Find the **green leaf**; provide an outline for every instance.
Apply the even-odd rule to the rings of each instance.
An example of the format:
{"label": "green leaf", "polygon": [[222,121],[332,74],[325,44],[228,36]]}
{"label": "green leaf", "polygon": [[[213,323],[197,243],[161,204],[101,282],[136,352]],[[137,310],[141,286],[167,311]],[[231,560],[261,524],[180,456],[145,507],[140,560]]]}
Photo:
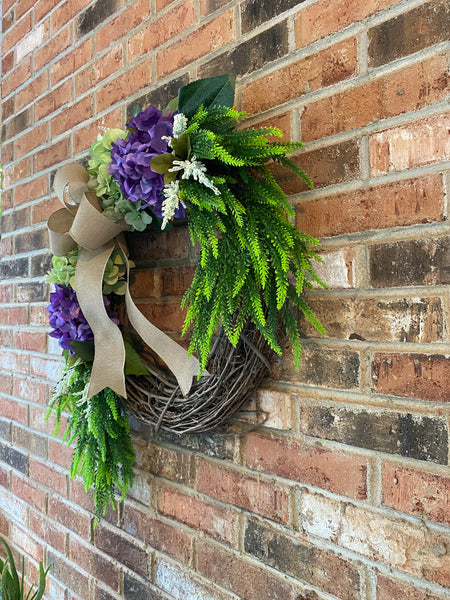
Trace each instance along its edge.
{"label": "green leaf", "polygon": [[212,106],[221,106],[232,107],[234,102],[235,84],[236,75],[232,74],[225,74],[223,75],[201,79],[188,84],[180,89],[178,95],[178,110],[188,118],[192,118],[202,104],[206,109]]}
{"label": "green leaf", "polygon": [[173,165],[173,161],[176,157],[171,153],[165,153],[167,154],[162,154],[155,157],[151,160],[150,165],[151,169],[157,173],[162,175],[166,174]]}
{"label": "green leaf", "polygon": [[78,357],[82,359],[85,362],[92,362],[94,359],[94,341],[71,341],[70,344]]}
{"label": "green leaf", "polygon": [[172,147],[176,155],[183,160],[185,160],[189,158],[191,151],[191,146],[189,136],[186,132],[177,138],[173,138],[171,142]]}
{"label": "green leaf", "polygon": [[142,112],[142,109],[139,103],[137,103],[134,108],[133,113],[133,117],[135,117],[140,113]]}
{"label": "green leaf", "polygon": [[168,110],[169,110],[173,113],[174,112],[178,109],[178,97],[175,97],[169,102],[164,112],[164,113]]}
{"label": "green leaf", "polygon": [[125,340],[124,344],[125,348],[125,375],[148,375],[148,371],[137,352],[129,342]]}
{"label": "green leaf", "polygon": [[[18,597],[20,592],[20,585],[18,576],[15,565],[13,556],[10,548],[6,541],[2,538],[0,538],[7,551],[7,564],[4,565],[1,581],[3,589],[4,578],[7,582],[6,584],[12,593],[10,595],[13,597]],[[9,571],[6,569],[9,565]]]}

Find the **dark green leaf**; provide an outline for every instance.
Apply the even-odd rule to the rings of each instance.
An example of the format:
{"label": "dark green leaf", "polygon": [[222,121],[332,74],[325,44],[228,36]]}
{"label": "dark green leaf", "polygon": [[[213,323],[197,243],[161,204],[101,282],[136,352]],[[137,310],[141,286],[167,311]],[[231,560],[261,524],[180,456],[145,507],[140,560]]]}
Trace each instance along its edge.
{"label": "dark green leaf", "polygon": [[[7,585],[11,587],[12,595],[14,598],[14,595],[18,596],[20,592],[20,585],[18,576],[15,565],[13,556],[10,548],[6,541],[2,538],[0,538],[7,551],[7,562],[4,566],[2,577],[2,586],[5,575],[7,576]],[[9,571],[5,569],[9,566]]]}
{"label": "dark green leaf", "polygon": [[191,150],[191,146],[189,136],[186,132],[177,138],[173,138],[171,142],[172,147],[175,153],[180,159],[185,160],[189,158]]}
{"label": "dark green leaf", "polygon": [[78,357],[79,357],[85,362],[92,362],[94,359],[94,341],[71,341],[70,344]]}
{"label": "dark green leaf", "polygon": [[219,106],[232,107],[234,102],[235,82],[236,76],[233,74],[226,74],[198,80],[188,84],[179,90],[178,99],[178,110],[189,118],[193,116],[201,105],[207,108],[214,106]]}
{"label": "dark green leaf", "polygon": [[162,154],[155,157],[151,160],[150,165],[151,169],[157,173],[162,175],[166,174],[173,165],[173,161],[176,157],[171,153],[165,153],[167,154]]}
{"label": "dark green leaf", "polygon": [[148,371],[141,359],[139,355],[133,347],[129,342],[125,341],[124,343],[125,349],[125,375],[148,375]]}

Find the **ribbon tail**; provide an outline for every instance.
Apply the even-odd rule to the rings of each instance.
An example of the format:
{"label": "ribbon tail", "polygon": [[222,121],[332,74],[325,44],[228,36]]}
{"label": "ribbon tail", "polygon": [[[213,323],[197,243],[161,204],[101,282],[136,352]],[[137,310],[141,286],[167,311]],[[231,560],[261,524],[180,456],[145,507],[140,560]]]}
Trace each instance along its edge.
{"label": "ribbon tail", "polygon": [[102,290],[103,273],[107,262],[114,247],[114,243],[112,242],[96,250],[80,249],[75,276],[75,286],[80,307],[94,334],[95,353],[88,395],[88,399],[108,387],[126,399],[126,388],[124,371],[125,357],[125,351],[121,331],[110,319],[104,306]]}
{"label": "ribbon tail", "polygon": [[[183,396],[187,396],[191,388],[193,379],[198,375],[200,368],[198,360],[194,357],[189,355],[185,349],[146,319],[142,313],[137,307],[132,299],[128,287],[125,298],[128,319],[136,331],[144,341],[166,364],[176,378],[182,392]],[[129,281],[129,263],[125,253],[122,247],[122,253],[127,269],[127,277]],[[202,375],[209,375],[209,373],[205,370]]]}

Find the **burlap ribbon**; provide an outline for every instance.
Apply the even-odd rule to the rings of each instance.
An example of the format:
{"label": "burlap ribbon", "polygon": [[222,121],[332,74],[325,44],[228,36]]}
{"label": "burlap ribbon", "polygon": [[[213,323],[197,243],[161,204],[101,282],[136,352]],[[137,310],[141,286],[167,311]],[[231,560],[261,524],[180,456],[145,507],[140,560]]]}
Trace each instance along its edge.
{"label": "burlap ribbon", "polygon": [[[119,328],[109,318],[103,302],[102,285],[104,271],[108,260],[115,246],[115,238],[129,228],[124,221],[114,223],[103,216],[101,206],[95,193],[88,190],[89,174],[82,165],[72,163],[59,168],[55,176],[54,189],[64,207],[51,215],[48,221],[50,248],[53,254],[63,256],[77,244],[80,248],[75,275],[75,287],[80,307],[93,332],[95,352],[89,390],[89,398],[107,387],[126,398],[126,388],[124,371],[125,351],[122,335]],[[129,321],[147,345],[160,356],[175,376],[184,396],[189,393],[193,377],[199,373],[199,364],[196,358],[188,355],[187,351],[147,320],[134,303],[127,286],[125,301]],[[129,274],[129,263],[123,250],[123,256],[127,269],[127,283]],[[119,244],[124,249],[124,241]]]}

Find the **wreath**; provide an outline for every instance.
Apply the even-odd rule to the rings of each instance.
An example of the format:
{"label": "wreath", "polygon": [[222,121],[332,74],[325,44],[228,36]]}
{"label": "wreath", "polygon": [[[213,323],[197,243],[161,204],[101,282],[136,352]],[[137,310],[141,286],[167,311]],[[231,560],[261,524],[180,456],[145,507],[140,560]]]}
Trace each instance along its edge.
{"label": "wreath", "polygon": [[[105,129],[92,146],[87,168],[73,162],[58,168],[53,186],[65,207],[52,215],[48,221],[53,266],[46,279],[54,285],[48,308],[51,332],[63,350],[65,365],[51,400],[47,416],[54,410],[58,429],[63,412],[70,413],[64,439],[75,446],[70,476],[83,475],[86,491],[93,486],[97,517],[105,513],[117,486],[124,498],[133,481],[134,452],[128,420],[129,413],[153,425],[181,433],[217,428],[239,409],[269,370],[271,354],[281,354],[284,341],[289,338],[297,365],[302,352],[297,313],[302,313],[319,331],[323,330],[302,296],[303,289],[322,284],[313,267],[317,240],[298,231],[292,223],[293,211],[270,168],[273,162],[293,171],[312,186],[306,174],[287,155],[303,145],[299,142],[270,141],[269,136],[282,137],[277,127],[241,128],[236,125],[247,115],[234,109],[234,76],[226,75],[199,80],[182,87],[164,112],[153,106],[137,112],[127,123],[127,130]],[[188,351],[148,321],[134,304],[127,285],[133,264],[128,255],[124,232],[143,231],[151,227],[163,233],[182,219],[186,220],[192,244],[199,247],[198,261],[191,286],[185,293],[181,306],[187,310],[183,331],[190,338]]]}

